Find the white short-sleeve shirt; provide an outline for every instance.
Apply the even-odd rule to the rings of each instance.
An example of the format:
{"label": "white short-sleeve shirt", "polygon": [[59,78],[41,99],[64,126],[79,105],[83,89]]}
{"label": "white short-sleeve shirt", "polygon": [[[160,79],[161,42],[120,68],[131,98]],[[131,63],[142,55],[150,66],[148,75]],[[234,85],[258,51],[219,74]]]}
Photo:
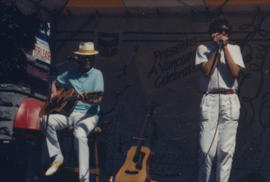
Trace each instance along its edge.
{"label": "white short-sleeve shirt", "polygon": [[[205,76],[201,71],[200,76],[200,88],[203,92],[207,91],[211,91],[219,89],[232,89],[237,90],[238,88],[238,84],[237,79],[233,77],[227,65],[226,65],[224,52],[225,51],[221,50],[220,62],[218,62],[217,67],[214,72],[212,76],[209,78]],[[204,62],[207,62],[210,57],[211,53],[214,51],[215,47],[212,43],[208,45],[199,45],[196,51],[195,64],[195,65],[199,65]],[[240,47],[237,45],[228,44],[227,46],[232,58],[234,62],[242,68],[245,68],[241,52]]]}

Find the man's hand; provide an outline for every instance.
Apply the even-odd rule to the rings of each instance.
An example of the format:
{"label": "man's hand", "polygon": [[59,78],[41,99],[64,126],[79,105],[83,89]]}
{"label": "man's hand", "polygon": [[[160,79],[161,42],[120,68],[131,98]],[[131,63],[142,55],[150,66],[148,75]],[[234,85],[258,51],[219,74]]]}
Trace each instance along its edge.
{"label": "man's hand", "polygon": [[225,35],[220,34],[218,37],[219,41],[222,41],[223,43],[223,47],[226,47],[228,43],[229,37]]}
{"label": "man's hand", "polygon": [[57,89],[56,84],[56,80],[54,80],[51,85],[51,90],[50,101],[52,101],[57,95]]}
{"label": "man's hand", "polygon": [[53,100],[57,95],[57,93],[56,92],[52,92],[50,98],[50,100]]}
{"label": "man's hand", "polygon": [[219,35],[221,34],[217,33],[213,33],[212,32],[211,37],[213,41],[216,45],[219,45]]}
{"label": "man's hand", "polygon": [[81,102],[86,102],[85,97],[86,99],[86,92],[85,91],[82,93],[78,94],[78,100],[83,101]]}
{"label": "man's hand", "polygon": [[102,97],[102,95],[94,96],[95,97],[88,96],[87,92],[83,91],[85,92],[78,94],[78,99],[82,101],[83,102],[90,104],[99,105],[101,103],[103,95]]}
{"label": "man's hand", "polygon": [[225,35],[218,33],[212,33],[211,35],[213,42],[217,45],[221,44],[220,43],[221,40],[222,42],[224,47],[227,46],[229,38],[227,35]]}
{"label": "man's hand", "polygon": [[[211,36],[214,42],[215,42],[218,46],[221,40],[223,44],[223,45],[226,64],[227,64],[231,73],[233,77],[238,77],[240,72],[240,67],[236,64],[235,63],[228,49],[227,44],[228,46],[228,41],[229,39],[228,34],[214,33]],[[207,73],[210,73],[208,72],[204,71]],[[207,69],[206,69],[204,70],[209,70]]]}

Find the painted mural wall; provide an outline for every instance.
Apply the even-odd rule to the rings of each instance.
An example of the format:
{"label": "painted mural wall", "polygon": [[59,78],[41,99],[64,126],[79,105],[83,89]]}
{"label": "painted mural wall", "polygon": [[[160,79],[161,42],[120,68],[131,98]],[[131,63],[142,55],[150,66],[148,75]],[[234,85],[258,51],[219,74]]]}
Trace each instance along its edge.
{"label": "painted mural wall", "polygon": [[[100,122],[103,129],[100,139],[103,150],[102,158],[104,175],[109,176],[115,174],[123,162],[127,149],[138,142],[133,137],[139,137],[149,106],[157,106],[147,130],[148,142],[155,154],[152,160],[150,171],[153,179],[159,181],[194,181],[196,177],[198,145],[199,119],[199,105],[202,94],[199,89],[199,70],[194,65],[194,59],[196,48],[199,44],[209,43],[208,25],[213,17],[196,15],[186,15],[166,16],[159,15],[151,16],[114,16],[62,17],[57,23],[55,54],[57,70],[56,74],[60,73],[74,65],[71,60],[72,52],[76,50],[80,41],[94,41],[100,54],[97,58],[96,67],[102,70],[105,83],[105,94],[102,106],[102,118]],[[240,45],[246,67],[242,72],[239,81],[239,95],[242,107],[238,130],[237,143],[232,172],[232,181],[245,181],[245,177],[251,173],[263,176],[270,181],[270,161],[270,88],[269,84],[270,74],[270,16],[257,12],[247,14],[229,14],[225,16],[233,26],[232,42]]]}

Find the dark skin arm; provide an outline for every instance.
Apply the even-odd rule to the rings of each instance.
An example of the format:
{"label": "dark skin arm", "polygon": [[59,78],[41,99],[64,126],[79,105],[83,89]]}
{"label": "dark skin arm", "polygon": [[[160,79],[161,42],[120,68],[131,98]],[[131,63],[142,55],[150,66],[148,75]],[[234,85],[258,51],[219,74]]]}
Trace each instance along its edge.
{"label": "dark skin arm", "polygon": [[56,80],[53,80],[51,86],[51,91],[50,100],[51,100],[57,95],[57,91]]}
{"label": "dark skin arm", "polygon": [[96,97],[90,98],[92,97],[87,97],[87,93],[85,92],[82,93],[78,95],[79,100],[81,100],[83,102],[90,104],[96,105],[100,105],[102,101],[103,97],[103,94]]}
{"label": "dark skin arm", "polygon": [[51,84],[51,91],[50,100],[55,99],[53,98],[57,96],[57,90],[61,88],[64,88],[64,85],[61,84],[55,80],[53,80]]}

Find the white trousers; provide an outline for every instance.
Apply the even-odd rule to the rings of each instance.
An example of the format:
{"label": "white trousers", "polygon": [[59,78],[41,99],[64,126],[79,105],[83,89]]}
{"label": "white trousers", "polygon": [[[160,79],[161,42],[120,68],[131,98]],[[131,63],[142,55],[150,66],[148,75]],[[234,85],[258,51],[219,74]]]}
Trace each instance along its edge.
{"label": "white trousers", "polygon": [[[46,136],[46,140],[48,151],[50,157],[57,156],[63,157],[60,147],[56,131],[67,127],[72,125],[74,128],[73,134],[75,138],[75,148],[77,152],[78,156],[79,170],[79,179],[86,179],[88,182],[89,176],[89,151],[88,140],[87,135],[93,130],[97,123],[97,120],[95,116],[90,117],[83,113],[77,112],[73,112],[69,117],[59,114],[50,114],[47,129]],[[46,121],[46,117],[41,117],[41,125],[45,130]]]}
{"label": "white trousers", "polygon": [[[233,155],[235,150],[236,140],[236,136],[238,124],[240,113],[240,103],[237,94],[204,94],[202,99],[200,108],[201,110],[200,121],[201,119],[200,127],[200,131],[199,142],[200,146],[199,159],[199,182],[209,182],[212,168],[213,161],[215,156],[217,157],[216,182],[228,182],[229,180],[232,165]],[[216,128],[217,130],[215,135]]]}

